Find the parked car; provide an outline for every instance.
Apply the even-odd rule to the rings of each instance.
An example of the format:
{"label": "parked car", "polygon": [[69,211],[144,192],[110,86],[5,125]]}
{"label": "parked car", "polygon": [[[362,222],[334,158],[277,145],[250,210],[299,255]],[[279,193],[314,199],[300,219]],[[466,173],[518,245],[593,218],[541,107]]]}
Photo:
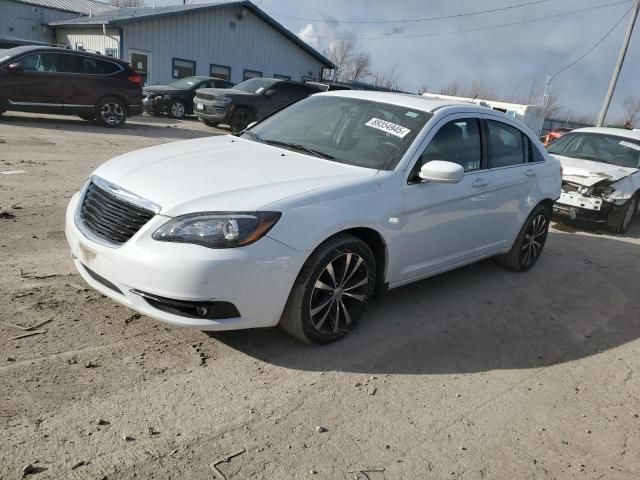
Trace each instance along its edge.
{"label": "parked car", "polygon": [[560,161],[563,167],[563,183],[561,196],[554,208],[554,213],[570,218],[602,223],[615,233],[622,233],[627,229],[638,209],[640,197],[640,132],[619,129],[594,127],[574,130],[549,145],[547,151]]}
{"label": "parked car", "polygon": [[141,77],[127,63],[113,58],[95,54],[52,47],[24,46],[4,51],[0,57],[0,113],[7,110],[43,113],[77,115],[86,120],[95,120],[100,124],[107,127],[118,127],[123,125],[127,117],[142,114]]}
{"label": "parked car", "polygon": [[197,91],[194,100],[194,110],[199,119],[209,126],[215,127],[219,124],[229,124],[233,133],[243,131],[249,124],[263,119],[276,111],[281,109],[310,95],[322,91],[317,87],[297,82],[270,78],[253,78],[242,82],[231,89],[201,89]]}
{"label": "parked car", "polygon": [[77,270],[93,288],[141,313],[172,324],[207,330],[225,330],[278,325],[303,341],[320,344],[335,341],[351,331],[376,293],[406,284],[494,255],[505,267],[524,272],[537,262],[545,244],[553,202],[561,195],[560,163],[548,155],[533,133],[508,116],[473,105],[430,100],[422,97],[378,92],[338,91],[315,95],[290,106],[236,136],[216,136],[162,145],[122,155],[100,166],[70,201],[66,216],[66,234]]}
{"label": "parked car", "polygon": [[168,114],[170,117],[178,119],[182,118],[193,113],[193,99],[197,90],[201,88],[217,88],[226,89],[231,88],[235,85],[231,82],[215,78],[203,76],[193,76],[180,79],[167,85],[145,86],[143,89],[143,104],[144,108],[148,113],[156,115],[164,113]]}

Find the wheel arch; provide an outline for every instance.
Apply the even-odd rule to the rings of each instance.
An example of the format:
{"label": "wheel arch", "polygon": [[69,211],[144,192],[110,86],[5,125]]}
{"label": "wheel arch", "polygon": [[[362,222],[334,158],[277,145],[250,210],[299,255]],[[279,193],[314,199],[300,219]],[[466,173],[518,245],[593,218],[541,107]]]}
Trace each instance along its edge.
{"label": "wheel arch", "polygon": [[338,231],[327,237],[318,244],[310,254],[309,257],[324,244],[337,236],[344,234],[351,235],[364,242],[372,251],[376,264],[376,283],[374,293],[374,298],[387,291],[386,274],[388,267],[388,253],[387,244],[380,232],[370,227],[353,227]]}

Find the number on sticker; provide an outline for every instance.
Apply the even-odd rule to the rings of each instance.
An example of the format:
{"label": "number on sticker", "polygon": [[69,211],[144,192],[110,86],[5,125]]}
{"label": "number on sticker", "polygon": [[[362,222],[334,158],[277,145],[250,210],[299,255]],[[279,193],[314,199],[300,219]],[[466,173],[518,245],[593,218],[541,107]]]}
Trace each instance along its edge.
{"label": "number on sticker", "polygon": [[390,122],[376,118],[371,118],[365,125],[391,134],[400,138],[404,138],[411,130],[400,125]]}

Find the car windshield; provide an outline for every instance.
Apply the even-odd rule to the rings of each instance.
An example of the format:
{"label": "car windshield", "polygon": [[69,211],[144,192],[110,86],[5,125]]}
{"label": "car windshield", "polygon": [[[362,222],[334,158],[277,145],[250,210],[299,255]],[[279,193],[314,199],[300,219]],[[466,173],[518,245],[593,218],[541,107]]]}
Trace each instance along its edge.
{"label": "car windshield", "polygon": [[197,77],[185,77],[171,83],[169,85],[176,88],[183,89],[188,89],[200,83],[204,79]]}
{"label": "car windshield", "polygon": [[595,161],[623,167],[640,168],[640,141],[615,135],[583,132],[575,132],[567,134],[550,144],[547,149],[549,153],[570,157]]}
{"label": "car windshield", "polygon": [[243,138],[283,147],[338,162],[372,169],[393,170],[417,135],[432,115],[422,111],[396,105],[343,97],[316,95],[298,102],[269,118],[244,133]]}
{"label": "car windshield", "polygon": [[253,79],[246,80],[240,83],[233,87],[233,89],[242,91],[246,92],[259,94],[268,89],[278,81],[274,79],[264,78],[251,78]]}

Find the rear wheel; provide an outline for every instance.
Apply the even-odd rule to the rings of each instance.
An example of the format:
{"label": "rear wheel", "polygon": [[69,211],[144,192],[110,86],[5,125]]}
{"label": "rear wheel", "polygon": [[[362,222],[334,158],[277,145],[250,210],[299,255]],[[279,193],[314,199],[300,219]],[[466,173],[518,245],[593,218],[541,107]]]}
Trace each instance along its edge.
{"label": "rear wheel", "polygon": [[108,97],[101,100],[96,107],[96,113],[97,111],[96,119],[99,124],[106,127],[113,128],[122,126],[126,120],[126,109],[122,101],[116,98]]}
{"label": "rear wheel", "polygon": [[614,214],[611,214],[608,219],[608,225],[610,230],[614,233],[621,234],[625,232],[630,224],[638,209],[638,194],[636,194],[628,201],[624,205],[620,210]]}
{"label": "rear wheel", "polygon": [[185,103],[179,100],[175,100],[170,104],[168,112],[170,117],[176,119],[183,119],[186,115],[186,108]]}
{"label": "rear wheel", "polygon": [[254,121],[252,113],[248,109],[244,108],[238,108],[233,114],[230,124],[233,133],[238,133],[245,129],[248,125]]}
{"label": "rear wheel", "polygon": [[292,289],[279,324],[286,331],[304,342],[316,344],[326,344],[340,339],[350,332],[362,316],[373,294],[376,280],[376,263],[370,248],[361,240],[351,235],[343,234],[331,239],[317,249],[309,258],[303,267]]}
{"label": "rear wheel", "polygon": [[508,253],[498,256],[496,259],[500,264],[514,271],[526,271],[533,267],[539,258],[545,245],[548,234],[549,223],[551,215],[549,209],[543,205],[539,205],[533,211],[527,219],[511,249]]}

